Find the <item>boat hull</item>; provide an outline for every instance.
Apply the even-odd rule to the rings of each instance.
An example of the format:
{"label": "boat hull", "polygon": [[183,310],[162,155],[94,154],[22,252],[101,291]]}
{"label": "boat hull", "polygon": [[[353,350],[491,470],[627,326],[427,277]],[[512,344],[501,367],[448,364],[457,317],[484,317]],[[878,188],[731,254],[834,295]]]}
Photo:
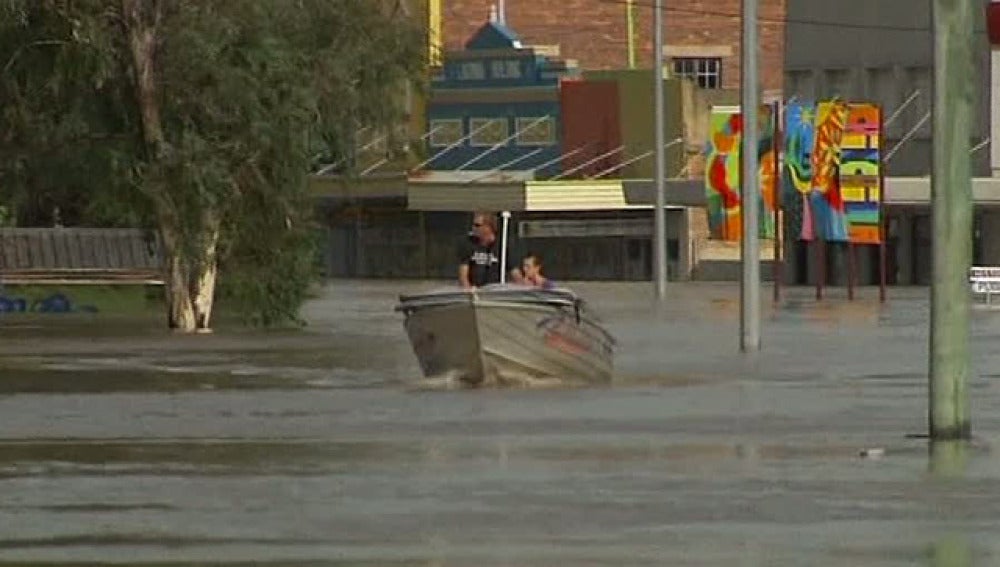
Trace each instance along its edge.
{"label": "boat hull", "polygon": [[550,379],[571,382],[598,383],[611,381],[613,366],[614,339],[575,303],[548,301],[521,301],[488,293],[468,292],[442,300],[412,301],[408,310],[404,300],[402,309],[407,315],[404,325],[424,375],[428,377],[453,376],[464,382],[477,385],[519,383]]}

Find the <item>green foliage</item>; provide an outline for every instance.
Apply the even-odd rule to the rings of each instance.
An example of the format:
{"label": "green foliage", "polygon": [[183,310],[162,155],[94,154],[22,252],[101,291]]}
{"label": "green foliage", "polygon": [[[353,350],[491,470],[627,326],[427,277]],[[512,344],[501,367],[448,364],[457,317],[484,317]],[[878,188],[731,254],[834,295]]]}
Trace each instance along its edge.
{"label": "green foliage", "polygon": [[[318,268],[314,260],[318,248],[317,233],[303,228],[274,233],[277,240],[252,240],[248,245],[239,247],[237,255],[231,257],[224,267],[219,292],[220,303],[240,314],[245,324],[261,326],[271,326],[289,323],[304,324],[298,315],[298,308],[307,297],[308,284],[318,276]],[[255,269],[262,264],[272,267],[267,270]]]}
{"label": "green foliage", "polygon": [[358,127],[383,128],[403,120],[404,84],[417,78],[423,68],[422,30],[412,20],[396,13],[392,0],[169,0],[160,2],[155,79],[166,152],[160,157],[146,154],[121,0],[0,0],[0,169],[0,202],[18,214],[21,225],[50,224],[58,219],[67,225],[164,227],[166,209],[183,241],[183,254],[196,266],[205,250],[206,222],[219,224],[223,295],[242,307],[246,320],[267,325],[294,319],[312,275],[311,205],[306,198],[306,177],[317,154],[343,155]]}

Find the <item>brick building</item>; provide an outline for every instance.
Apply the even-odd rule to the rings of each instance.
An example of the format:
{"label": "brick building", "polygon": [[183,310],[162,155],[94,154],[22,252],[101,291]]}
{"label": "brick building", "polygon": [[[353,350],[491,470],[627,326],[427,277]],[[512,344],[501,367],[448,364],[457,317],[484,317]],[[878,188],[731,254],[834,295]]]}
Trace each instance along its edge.
{"label": "brick building", "polygon": [[[584,70],[625,68],[628,63],[627,0],[504,0],[506,22],[519,33],[525,44],[557,46],[562,57],[576,60]],[[741,0],[669,0],[665,1],[664,30],[665,58],[677,73],[698,74],[700,84],[710,88],[738,88],[740,83],[740,18]],[[782,87],[786,0],[760,0],[760,70],[763,90],[779,93]],[[502,0],[442,0],[442,38],[445,50],[461,49],[462,45],[486,20],[492,6]],[[648,67],[653,58],[652,0],[634,0],[635,43],[637,66]]]}

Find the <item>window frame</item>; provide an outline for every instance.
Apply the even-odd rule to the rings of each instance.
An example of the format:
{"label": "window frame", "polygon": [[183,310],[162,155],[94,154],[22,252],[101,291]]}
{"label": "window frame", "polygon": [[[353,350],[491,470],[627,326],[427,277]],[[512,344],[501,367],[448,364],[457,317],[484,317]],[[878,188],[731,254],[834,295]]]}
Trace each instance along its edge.
{"label": "window frame", "polygon": [[[510,130],[509,119],[506,117],[470,117],[468,131],[470,136],[468,144],[472,147],[483,147],[490,148],[506,140],[510,135]],[[503,133],[496,139],[490,139],[488,142],[478,138],[491,130],[489,128],[476,132],[476,130],[482,127],[484,122],[494,122],[502,124],[503,128]]]}
{"label": "window frame", "polygon": [[692,80],[701,88],[714,90],[722,88],[723,74],[722,57],[699,57],[672,57],[672,68],[674,76],[687,78]]}
{"label": "window frame", "polygon": [[[531,117],[524,116],[515,118],[515,130],[518,134],[515,141],[518,146],[531,147],[546,147],[555,145],[557,141],[556,128],[555,119],[551,116],[535,116]],[[548,138],[544,141],[525,141],[522,137],[524,133],[547,125],[548,127]],[[522,130],[529,125],[533,126],[528,130]],[[543,118],[547,119],[543,121],[538,120]],[[537,123],[533,125],[537,121]]]}
{"label": "window frame", "polygon": [[[459,118],[443,118],[439,119],[431,119],[429,122],[429,146],[441,148],[447,147],[461,140],[466,135],[464,125],[463,119]],[[440,126],[445,125],[453,125],[457,123],[458,127],[458,138],[450,138],[446,141],[441,141],[439,131],[434,131]]]}

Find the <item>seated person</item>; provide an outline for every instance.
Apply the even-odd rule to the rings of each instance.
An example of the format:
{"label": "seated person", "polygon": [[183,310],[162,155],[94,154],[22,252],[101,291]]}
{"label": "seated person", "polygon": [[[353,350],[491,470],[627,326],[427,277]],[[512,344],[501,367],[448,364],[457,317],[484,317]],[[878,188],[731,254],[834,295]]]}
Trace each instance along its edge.
{"label": "seated person", "polygon": [[542,274],[543,263],[539,254],[535,253],[529,253],[523,260],[519,283],[547,290],[552,289],[556,287],[554,282]]}

